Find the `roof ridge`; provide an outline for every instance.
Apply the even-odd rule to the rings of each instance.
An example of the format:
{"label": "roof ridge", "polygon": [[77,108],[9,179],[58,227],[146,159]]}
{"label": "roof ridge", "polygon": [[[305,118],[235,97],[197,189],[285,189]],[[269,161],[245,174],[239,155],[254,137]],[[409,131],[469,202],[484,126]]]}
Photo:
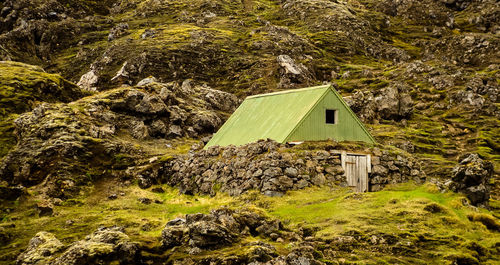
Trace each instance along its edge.
{"label": "roof ridge", "polygon": [[327,88],[331,86],[331,84],[328,84],[324,85],[309,87],[297,89],[292,89],[280,91],[272,92],[271,93],[259,94],[251,96],[246,97],[245,99],[251,99],[255,98],[271,96],[285,94],[291,93],[295,93],[312,90],[317,89],[322,89]]}

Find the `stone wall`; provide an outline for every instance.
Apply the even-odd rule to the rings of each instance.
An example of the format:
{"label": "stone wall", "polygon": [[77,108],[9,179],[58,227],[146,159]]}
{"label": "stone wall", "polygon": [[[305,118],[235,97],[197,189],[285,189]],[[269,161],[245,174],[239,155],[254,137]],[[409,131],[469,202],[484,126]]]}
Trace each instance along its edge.
{"label": "stone wall", "polygon": [[420,162],[408,155],[391,153],[388,151],[381,151],[375,148],[371,150],[373,153],[371,161],[372,165],[372,171],[369,176],[369,187],[370,191],[379,191],[388,184],[402,183],[412,181],[419,183],[424,182],[426,178],[426,174],[422,169]]}
{"label": "stone wall", "polygon": [[[269,196],[280,196],[288,190],[296,190],[311,186],[332,185],[346,185],[346,180],[341,163],[341,157],[337,150],[303,150],[296,148],[289,148],[282,144],[268,140],[249,144],[239,147],[211,147],[207,150],[200,150],[184,156],[180,156],[166,163],[159,174],[160,182],[165,182],[180,189],[181,193],[190,194],[214,194],[218,191],[226,192],[231,195],[238,195],[248,190],[258,190]],[[406,182],[412,180],[419,182],[425,180],[425,174],[420,168],[420,164],[411,157],[395,154],[375,148],[367,150],[372,154],[372,172],[369,177],[370,191],[379,191],[387,184]],[[140,178],[144,179],[144,173]]]}
{"label": "stone wall", "polygon": [[217,191],[227,192],[231,195],[238,195],[248,190],[259,190],[267,195],[274,196],[282,195],[286,190],[295,190],[314,185],[323,185],[329,183],[335,183],[339,184],[345,181],[339,155],[324,150],[300,153],[288,152],[285,146],[272,141],[260,141],[240,147],[212,147],[207,150],[201,150],[184,157],[180,157],[168,163],[165,168],[165,176],[169,184],[179,187],[182,193],[194,193],[213,194]]}

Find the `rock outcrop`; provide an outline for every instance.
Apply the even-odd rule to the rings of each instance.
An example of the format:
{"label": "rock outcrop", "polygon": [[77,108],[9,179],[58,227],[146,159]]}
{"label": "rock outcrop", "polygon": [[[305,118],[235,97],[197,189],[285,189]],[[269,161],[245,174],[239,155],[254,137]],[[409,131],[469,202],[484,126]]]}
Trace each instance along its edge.
{"label": "rock outcrop", "polygon": [[[77,101],[70,104],[52,104],[44,103],[36,107],[32,112],[21,115],[15,122],[18,145],[0,162],[0,177],[12,186],[18,185],[33,186],[45,181],[44,192],[54,197],[64,197],[79,190],[79,186],[90,184],[96,176],[87,173],[91,165],[96,173],[96,168],[117,170],[111,176],[121,176],[119,172],[123,167],[119,163],[134,163],[132,158],[147,152],[127,141],[119,141],[120,135],[134,139],[166,139],[185,136],[196,137],[215,132],[225,118],[220,111],[230,111],[235,108],[238,102],[234,95],[199,86],[191,87],[187,85],[152,83],[139,88],[123,87]],[[116,160],[115,156],[125,156],[125,159]]]}
{"label": "rock outcrop", "polygon": [[40,67],[16,62],[4,61],[0,61],[0,145],[0,158],[4,156],[14,145],[17,142],[14,134],[14,121],[20,113],[30,111],[42,102],[69,102],[90,94],[62,78],[60,75],[47,73]]}
{"label": "rock outcrop", "polygon": [[223,247],[237,242],[243,237],[260,235],[264,237],[268,237],[273,233],[279,233],[283,228],[281,224],[278,220],[270,220],[261,215],[246,209],[238,210],[233,210],[222,208],[211,212],[210,214],[187,214],[184,219],[180,218],[169,221],[162,232],[162,243],[163,247],[168,249],[177,246],[183,246],[192,248],[207,249],[214,249]]}
{"label": "rock outcrop", "polygon": [[83,241],[78,241],[70,245],[68,249],[62,253],[59,257],[55,259],[53,264],[62,265],[70,264],[74,265],[81,264],[93,264],[116,262],[120,264],[131,264],[138,261],[139,253],[139,249],[137,244],[130,241],[129,237],[124,232],[123,228],[117,227],[112,227],[108,228],[101,228],[87,237]]}
{"label": "rock outcrop", "polygon": [[381,120],[379,119],[394,120],[409,119],[413,113],[414,108],[414,103],[411,97],[408,93],[409,89],[406,85],[399,83],[395,83],[374,93],[370,91],[358,91],[353,96],[344,98],[350,107],[363,121],[372,123]]}
{"label": "rock outcrop", "polygon": [[21,265],[42,264],[47,263],[51,260],[52,256],[61,251],[65,247],[53,234],[46,232],[38,232],[30,241],[26,250],[18,256],[17,260],[17,264]]}
{"label": "rock outcrop", "polygon": [[[283,226],[279,220],[274,220],[249,209],[232,210],[227,208],[214,210],[209,214],[189,214],[184,218],[179,218],[169,221],[162,232],[162,243],[164,248],[176,254],[173,259],[174,264],[250,264],[323,264],[312,255],[312,248],[297,247],[285,256],[280,255],[273,245],[264,241],[284,242],[286,240],[293,242],[299,242],[309,235],[305,233],[298,233],[290,231]],[[239,252],[231,255],[211,255],[207,257],[197,257],[196,254],[206,251],[214,251],[238,245]],[[184,258],[180,253],[190,254],[189,258]]]}
{"label": "rock outcrop", "polygon": [[473,205],[480,205],[487,204],[490,197],[490,179],[493,173],[493,166],[491,162],[482,160],[477,154],[470,154],[463,156],[459,164],[453,170],[453,175],[449,186],[453,191],[464,193]]}
{"label": "rock outcrop", "polygon": [[138,262],[140,255],[138,245],[130,241],[129,237],[125,234],[123,228],[117,227],[111,227],[107,228],[100,228],[83,240],[72,243],[65,251],[65,247],[53,234],[45,232],[39,232],[36,236],[31,239],[27,249],[17,258],[17,264],[21,265],[38,264],[76,265],[81,264],[107,264],[115,262],[121,264],[132,264]]}

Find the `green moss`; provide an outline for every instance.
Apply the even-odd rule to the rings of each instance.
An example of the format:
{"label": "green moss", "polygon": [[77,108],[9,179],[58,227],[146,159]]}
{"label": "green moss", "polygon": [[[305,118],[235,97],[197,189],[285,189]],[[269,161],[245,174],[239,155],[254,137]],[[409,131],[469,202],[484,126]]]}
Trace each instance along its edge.
{"label": "green moss", "polygon": [[411,56],[415,58],[419,56],[421,52],[421,49],[417,47],[407,43],[399,39],[393,38],[392,42],[393,40],[392,46],[400,48],[408,52]]}
{"label": "green moss", "polygon": [[[463,206],[461,202],[462,196],[452,193],[442,193],[433,185],[416,186],[409,183],[389,187],[380,192],[363,194],[353,193],[348,189],[340,188],[312,188],[302,191],[293,191],[281,198],[259,198],[256,203],[266,206],[271,215],[287,220],[291,226],[300,225],[320,227],[316,235],[327,239],[354,232],[362,236],[377,235],[385,234],[403,238],[408,238],[410,242],[420,241],[419,237],[426,237],[430,240],[458,237],[462,240],[470,240],[486,246],[493,246],[499,239],[496,233],[485,227],[478,226],[469,220],[468,215],[474,214],[474,210]],[[419,264],[428,261],[436,262],[444,259],[450,252],[454,252],[461,248],[465,253],[470,251],[464,246],[460,246],[451,241],[441,241],[438,245],[428,244],[420,244],[416,250],[420,253],[414,261]],[[383,255],[373,257],[372,253],[357,249],[355,255],[361,260],[370,261],[389,258]],[[412,257],[405,257],[407,263]]]}
{"label": "green moss", "polygon": [[8,62],[0,62],[0,157],[4,156],[15,143],[15,138],[13,133],[14,127],[13,122],[21,113],[29,111],[41,102],[67,102],[89,94],[82,91],[73,84],[67,81],[60,76],[55,74],[49,74],[45,72],[39,67],[16,62]]}
{"label": "green moss", "polygon": [[[100,226],[111,226],[116,225],[123,226],[132,240],[153,246],[160,243],[156,239],[160,234],[165,223],[169,220],[186,214],[199,212],[206,213],[211,209],[228,203],[234,199],[221,194],[214,197],[178,195],[178,190],[164,186],[165,193],[157,193],[140,189],[136,186],[128,187],[123,187],[107,182],[102,182],[87,193],[77,198],[66,201],[59,206],[54,207],[55,216],[35,218],[29,215],[28,209],[33,209],[35,198],[22,202],[9,216],[2,221],[1,225],[9,227],[9,232],[15,235],[15,239],[8,245],[0,246],[0,263],[10,256],[14,256],[26,247],[30,238],[42,229],[55,234],[57,238],[66,244],[74,241],[83,239],[85,235],[89,234]],[[144,197],[159,201],[162,203],[142,204],[137,199]],[[113,193],[118,194],[123,191],[126,196],[121,196],[116,200],[110,200],[106,197]],[[144,224],[158,223],[146,232],[141,228]],[[96,248],[96,251],[106,251],[106,249]],[[65,223],[69,220],[73,220],[72,224]]]}
{"label": "green moss", "polygon": [[11,114],[9,115],[3,116],[3,118],[2,119],[0,115],[0,158],[6,155],[9,150],[16,144],[16,139],[14,133],[14,126],[13,121],[19,116],[16,114]]}

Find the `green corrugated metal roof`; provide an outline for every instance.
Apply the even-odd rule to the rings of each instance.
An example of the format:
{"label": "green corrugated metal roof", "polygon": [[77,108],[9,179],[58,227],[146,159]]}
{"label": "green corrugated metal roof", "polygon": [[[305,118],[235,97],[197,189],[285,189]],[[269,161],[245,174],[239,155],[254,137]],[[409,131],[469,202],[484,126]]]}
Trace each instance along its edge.
{"label": "green corrugated metal roof", "polygon": [[330,85],[319,86],[258,95],[247,97],[244,101],[207,144],[206,147],[217,145],[224,146],[232,144],[237,146],[256,141],[260,139],[264,136],[279,142],[283,142],[292,131],[307,114],[324,94],[330,89]]}

